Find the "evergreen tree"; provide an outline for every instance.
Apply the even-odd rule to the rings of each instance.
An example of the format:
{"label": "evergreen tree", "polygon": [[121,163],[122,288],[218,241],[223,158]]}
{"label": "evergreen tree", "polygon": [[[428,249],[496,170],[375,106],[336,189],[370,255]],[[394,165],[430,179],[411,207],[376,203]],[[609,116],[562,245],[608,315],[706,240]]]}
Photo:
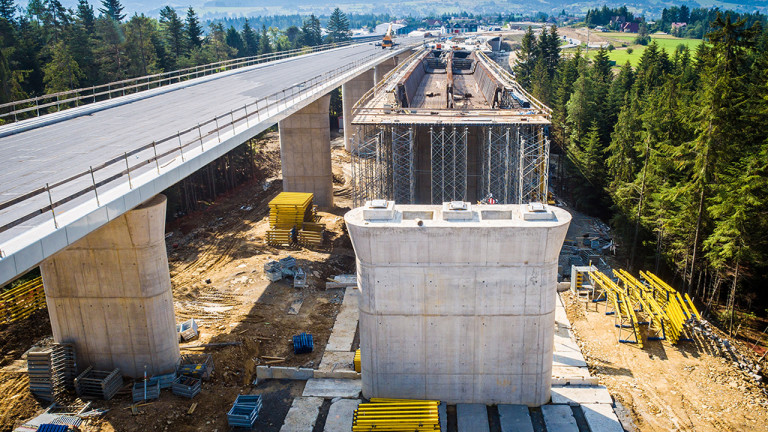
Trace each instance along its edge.
{"label": "evergreen tree", "polygon": [[538,50],[535,37],[533,33],[532,27],[529,26],[521,42],[521,47],[517,52],[517,56],[515,62],[514,71],[516,80],[524,87],[531,88],[531,81],[536,65]]}
{"label": "evergreen tree", "polygon": [[237,52],[238,57],[246,56],[245,50],[245,46],[242,39],[240,35],[234,27],[230,26],[226,34],[226,43],[231,47],[238,51]]}
{"label": "evergreen tree", "polygon": [[160,12],[160,21],[168,48],[169,51],[173,57],[177,59],[185,54],[185,45],[184,25],[175,10],[169,6],[165,6]]}
{"label": "evergreen tree", "polygon": [[3,18],[9,21],[13,21],[16,13],[15,0],[0,0],[0,18]]}
{"label": "evergreen tree", "polygon": [[259,50],[259,54],[268,54],[272,52],[272,48],[270,42],[269,36],[267,33],[267,29],[265,25],[263,25],[261,34],[260,39]]}
{"label": "evergreen tree", "polygon": [[96,19],[95,29],[95,33],[97,40],[95,51],[96,58],[100,68],[100,82],[118,81],[126,78],[125,63],[125,48],[124,44],[125,38],[119,23],[108,17],[103,16]]}
{"label": "evergreen tree", "polygon": [[148,18],[143,15],[135,15],[126,23],[126,53],[128,72],[129,76],[142,76],[158,72],[157,63],[156,51],[152,41],[152,35],[157,32],[155,25],[155,21]]}
{"label": "evergreen tree", "polygon": [[79,0],[77,8],[77,17],[80,23],[89,35],[93,33],[94,29],[95,20],[95,16],[93,6],[90,5],[87,0]]}
{"label": "evergreen tree", "polygon": [[304,44],[308,46],[313,46],[320,45],[322,41],[322,36],[320,23],[319,19],[316,18],[314,14],[311,14],[310,17],[306,18],[302,26],[301,33],[302,40]]}
{"label": "evergreen tree", "polygon": [[202,41],[201,37],[203,33],[199,20],[193,8],[190,6],[187,11],[185,27],[189,43],[192,48],[200,48],[202,45]]}
{"label": "evergreen tree", "polygon": [[336,6],[329,19],[328,26],[328,42],[337,42],[344,41],[349,39],[349,20],[345,14]]}
{"label": "evergreen tree", "polygon": [[72,57],[63,41],[59,41],[53,48],[53,56],[51,61],[45,66],[44,71],[45,76],[44,79],[46,92],[51,93],[60,92],[74,89],[79,87],[79,82],[83,75],[76,60]]}
{"label": "evergreen tree", "polygon": [[245,56],[253,56],[258,54],[259,48],[259,38],[258,33],[254,32],[247,19],[246,18],[242,34],[242,38],[244,46]]}
{"label": "evergreen tree", "polygon": [[290,26],[285,30],[285,34],[289,43],[290,43],[291,48],[295,48],[299,41],[301,33],[300,29],[296,26]]}
{"label": "evergreen tree", "polygon": [[126,15],[122,13],[124,7],[119,0],[101,0],[102,8],[99,8],[99,11],[105,16],[117,22],[121,22],[125,17]]}

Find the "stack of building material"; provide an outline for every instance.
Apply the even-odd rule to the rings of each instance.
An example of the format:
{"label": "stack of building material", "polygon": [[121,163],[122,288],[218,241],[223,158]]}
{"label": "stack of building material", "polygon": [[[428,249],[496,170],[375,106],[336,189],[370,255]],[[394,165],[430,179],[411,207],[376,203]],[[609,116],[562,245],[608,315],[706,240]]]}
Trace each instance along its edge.
{"label": "stack of building material", "polygon": [[269,222],[271,229],[267,231],[267,243],[273,245],[290,245],[296,242],[298,236],[298,242],[303,245],[314,245],[321,244],[324,230],[324,225],[317,224],[317,207],[312,205],[313,193],[282,192],[269,203],[270,211]]}
{"label": "stack of building material", "polygon": [[198,394],[201,390],[201,380],[196,378],[191,377],[182,375],[175,380],[172,385],[172,390],[173,394],[180,396],[186,397],[191,399]]}
{"label": "stack of building material", "polygon": [[264,264],[264,272],[267,277],[271,282],[275,282],[281,280],[283,276],[279,261],[271,260]]}
{"label": "stack of building material", "polygon": [[354,412],[352,431],[441,431],[438,412],[439,401],[372,398],[370,403],[361,403]]}
{"label": "stack of building material", "polygon": [[252,429],[254,424],[258,417],[262,405],[261,396],[259,395],[239,395],[227,415],[228,423],[230,427],[240,427]]}
{"label": "stack of building material", "polygon": [[301,334],[293,336],[293,346],[295,354],[300,354],[309,353],[313,351],[313,335],[302,332]]}
{"label": "stack of building material", "polygon": [[123,385],[123,380],[119,368],[112,371],[101,371],[95,370],[90,365],[86,370],[77,377],[74,381],[75,390],[79,396],[99,398],[105,400],[110,400]]}
{"label": "stack of building material", "polygon": [[360,373],[361,371],[361,350],[359,349],[358,348],[355,352],[353,363],[355,372]]}
{"label": "stack of building material", "polygon": [[178,325],[177,324],[177,329],[181,341],[188,341],[193,339],[198,336],[198,324],[193,318]]}
{"label": "stack of building material", "polygon": [[157,375],[152,378],[155,379],[159,382],[160,389],[166,389],[171,387],[172,383],[176,380],[177,376],[176,371],[170,373],[162,375]]}
{"label": "stack of building material", "polygon": [[160,395],[160,381],[157,377],[140,382],[134,383],[132,391],[132,398],[134,403],[147,400],[158,399]]}
{"label": "stack of building material", "polygon": [[37,432],[65,432],[69,431],[69,427],[66,425],[44,424],[41,424],[37,429]]}
{"label": "stack of building material", "polygon": [[204,355],[183,355],[180,361],[180,365],[177,371],[178,376],[184,375],[206,380],[210,378],[214,368],[212,357],[209,353]]}
{"label": "stack of building material", "polygon": [[27,355],[30,390],[38,398],[48,401],[54,401],[58,395],[67,389],[73,389],[73,381],[76,373],[75,354],[74,346],[69,344],[54,344],[46,347],[34,347]]}

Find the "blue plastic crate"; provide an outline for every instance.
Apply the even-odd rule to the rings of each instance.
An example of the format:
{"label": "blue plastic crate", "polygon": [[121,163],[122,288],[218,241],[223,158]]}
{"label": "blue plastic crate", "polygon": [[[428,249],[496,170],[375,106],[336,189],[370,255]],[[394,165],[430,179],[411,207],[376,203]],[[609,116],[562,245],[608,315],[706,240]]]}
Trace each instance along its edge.
{"label": "blue plastic crate", "polygon": [[309,353],[313,351],[313,338],[311,334],[305,333],[301,333],[301,334],[293,336],[293,345],[295,354],[300,354]]}

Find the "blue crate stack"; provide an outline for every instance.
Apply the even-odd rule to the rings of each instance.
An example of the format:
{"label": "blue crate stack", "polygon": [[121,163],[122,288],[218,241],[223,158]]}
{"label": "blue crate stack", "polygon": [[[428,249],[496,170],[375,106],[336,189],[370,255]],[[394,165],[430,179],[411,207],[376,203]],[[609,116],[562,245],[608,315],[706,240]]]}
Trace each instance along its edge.
{"label": "blue crate stack", "polygon": [[251,429],[258,417],[262,405],[261,396],[259,395],[239,395],[227,415],[229,427],[239,427]]}

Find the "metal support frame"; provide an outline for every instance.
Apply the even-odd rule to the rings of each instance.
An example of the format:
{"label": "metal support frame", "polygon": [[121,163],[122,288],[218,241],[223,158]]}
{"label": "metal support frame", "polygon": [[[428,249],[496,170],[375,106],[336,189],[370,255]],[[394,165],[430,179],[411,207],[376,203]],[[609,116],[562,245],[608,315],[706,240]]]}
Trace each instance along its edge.
{"label": "metal support frame", "polygon": [[404,204],[413,204],[415,195],[414,147],[413,131],[413,127],[395,126],[391,128],[392,156],[392,174],[393,198],[397,203]]}
{"label": "metal support frame", "polygon": [[431,182],[431,198],[432,204],[439,204],[449,201],[465,201],[467,194],[467,148],[468,130],[466,126],[462,128],[453,127],[449,129],[443,126],[437,127],[432,126],[430,130],[431,150],[431,165],[432,169]]}

